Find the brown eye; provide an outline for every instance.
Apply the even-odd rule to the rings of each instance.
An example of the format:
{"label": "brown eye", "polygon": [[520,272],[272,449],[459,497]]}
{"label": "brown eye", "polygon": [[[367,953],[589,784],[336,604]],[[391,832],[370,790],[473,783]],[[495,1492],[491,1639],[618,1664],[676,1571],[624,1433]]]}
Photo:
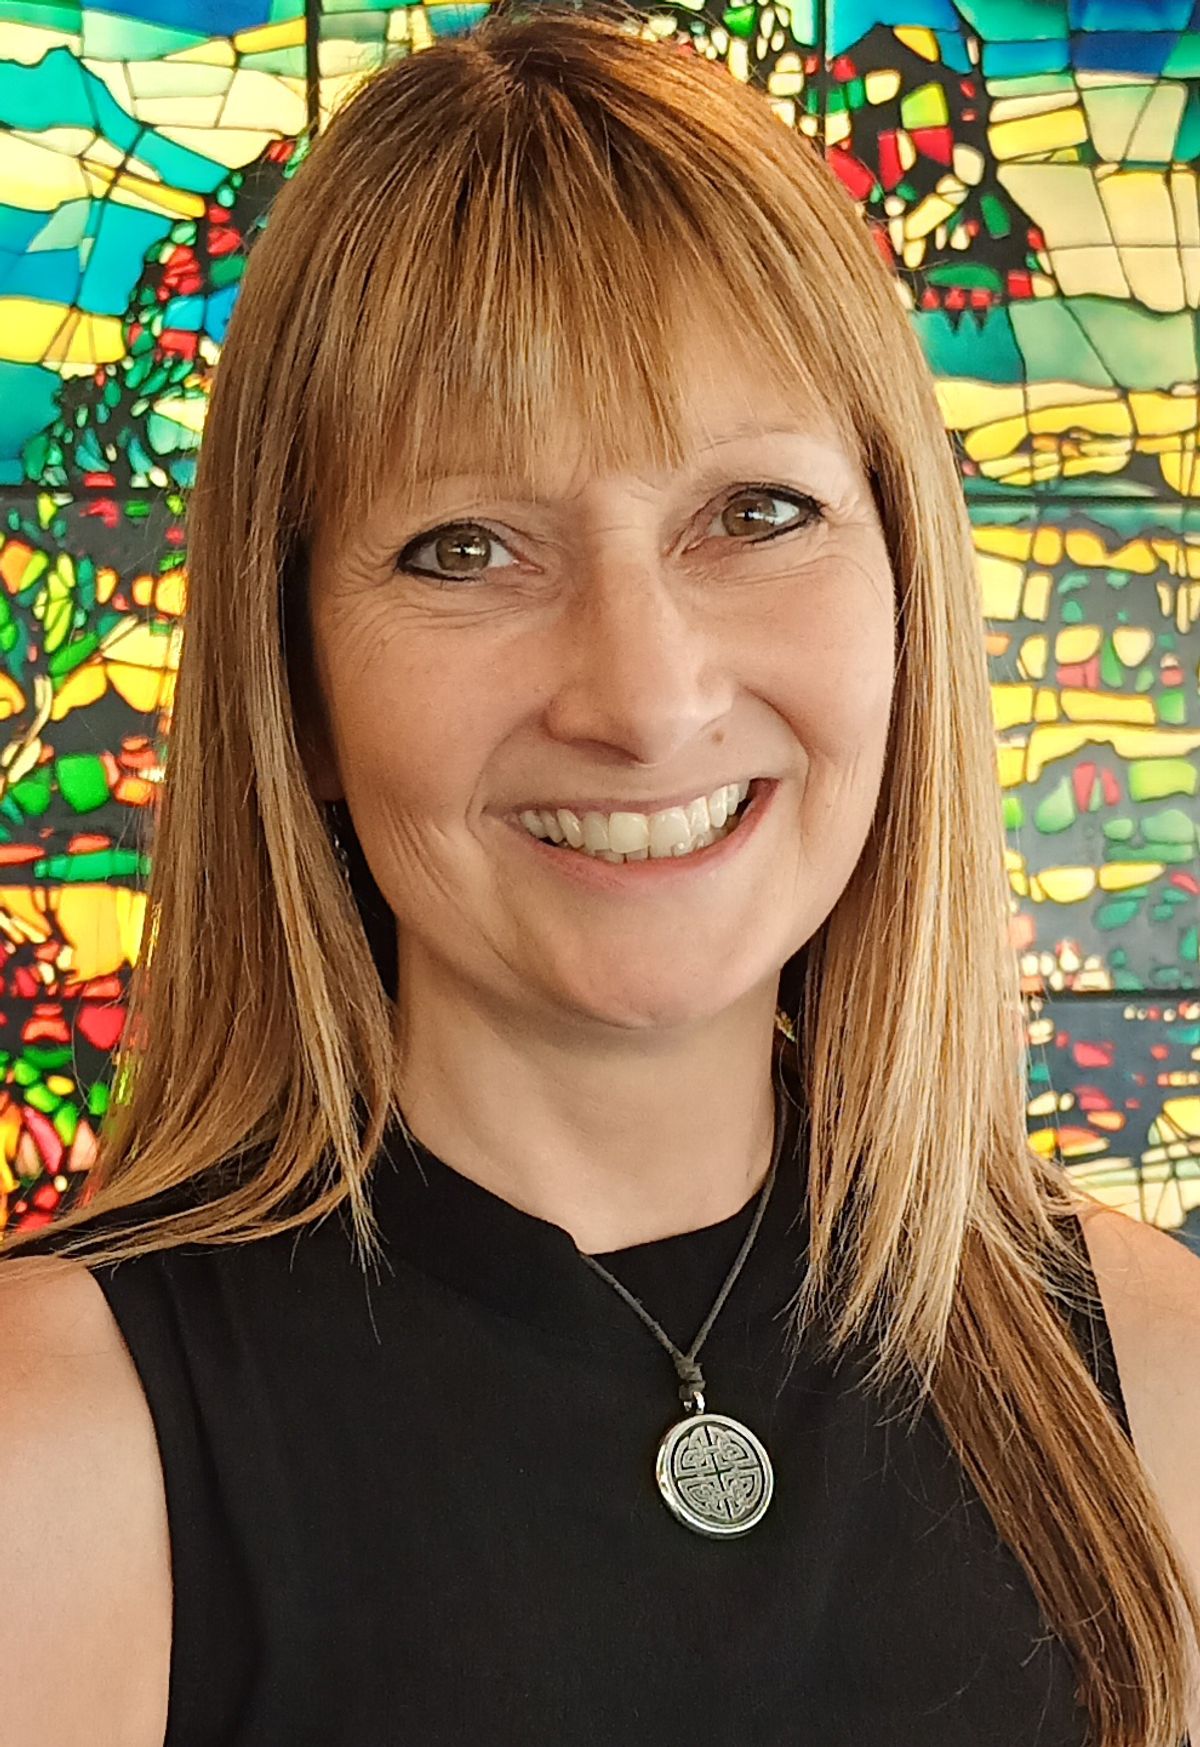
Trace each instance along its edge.
{"label": "brown eye", "polygon": [[438,564],[451,569],[463,569],[470,573],[486,567],[490,546],[489,537],[479,532],[455,532],[442,535],[433,543],[435,556]]}
{"label": "brown eye", "polygon": [[[744,488],[728,500],[719,514],[724,531],[735,536],[759,536],[790,531],[820,517],[820,507],[815,500],[806,495],[777,492],[766,488]],[[791,520],[782,524],[772,506],[780,504],[791,505],[794,513]]]}
{"label": "brown eye", "polygon": [[[452,524],[437,530],[410,543],[397,559],[397,569],[445,582],[462,581],[484,574],[493,566],[496,550],[505,550],[497,538],[479,524]],[[413,562],[424,553],[432,554],[429,561]]]}

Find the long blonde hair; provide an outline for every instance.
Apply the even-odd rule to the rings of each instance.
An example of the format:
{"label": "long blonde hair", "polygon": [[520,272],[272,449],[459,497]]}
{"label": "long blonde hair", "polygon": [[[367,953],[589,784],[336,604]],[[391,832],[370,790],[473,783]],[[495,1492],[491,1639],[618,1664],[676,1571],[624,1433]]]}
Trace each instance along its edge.
{"label": "long blonde hair", "polygon": [[[306,657],[305,558],[318,510],[345,530],[377,491],[416,492],[422,470],[529,469],[562,402],[585,408],[594,464],[679,463],[676,321],[703,301],[756,363],[812,389],[834,410],[872,479],[897,581],[897,670],[889,753],[874,824],[859,864],[829,918],[781,975],[781,999],[797,1019],[794,1071],[808,1115],[809,1269],[795,1307],[794,1335],[820,1325],[830,1352],[870,1342],[873,1386],[934,1411],[1073,1660],[1098,1747],[1175,1747],[1184,1732],[1189,1649],[1200,1629],[1200,1608],[1140,1463],[1067,1332],[1062,1306],[1094,1300],[1069,1224],[1079,1204],[1062,1170],[1028,1145],[1018,969],[1008,934],[1004,839],[973,549],[954,456],[916,339],[866,226],[813,145],[780,121],[762,95],[627,17],[539,7],[527,19],[498,17],[371,74],[338,111],[280,197],[251,256],[216,378],[190,511],[183,652],[149,883],[147,927],[110,1114],[86,1202],[59,1221],[70,1251],[100,1262],[190,1242],[241,1243],[318,1219],[346,1203],[364,1262],[377,1252],[366,1181],[386,1123],[397,1119],[392,964],[361,856],[346,882],[306,778],[302,721],[313,707]],[[120,1230],[90,1223],[128,1210]]]}

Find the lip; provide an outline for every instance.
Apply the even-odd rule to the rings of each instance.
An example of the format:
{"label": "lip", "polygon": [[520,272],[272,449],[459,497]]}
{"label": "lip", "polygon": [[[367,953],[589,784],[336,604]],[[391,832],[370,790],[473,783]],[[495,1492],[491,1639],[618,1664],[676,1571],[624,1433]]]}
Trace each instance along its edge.
{"label": "lip", "polygon": [[[523,811],[547,811],[556,812],[561,809],[572,811],[581,819],[589,811],[608,813],[623,811],[648,815],[678,807],[686,807],[702,796],[706,797],[720,787],[729,785],[718,784],[711,788],[677,792],[676,796],[645,802],[631,801],[628,797],[592,799],[584,802],[532,800],[521,803],[508,809],[505,816],[516,821]],[[756,784],[760,787],[774,779],[759,776],[752,778],[731,778],[729,783],[748,782],[752,790]]]}
{"label": "lip", "polygon": [[663,881],[697,878],[716,873],[752,839],[769,809],[779,785],[777,779],[756,779],[735,831],[705,848],[681,857],[648,858],[643,861],[614,863],[534,837],[516,819],[504,821],[548,867],[589,888],[618,893]]}

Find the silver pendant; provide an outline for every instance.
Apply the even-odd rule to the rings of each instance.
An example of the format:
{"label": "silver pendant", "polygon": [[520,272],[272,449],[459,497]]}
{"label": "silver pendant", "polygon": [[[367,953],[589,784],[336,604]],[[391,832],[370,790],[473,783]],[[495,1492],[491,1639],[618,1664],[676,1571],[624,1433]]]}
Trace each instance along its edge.
{"label": "silver pendant", "polygon": [[730,1416],[705,1412],[703,1396],[696,1393],[697,1410],[671,1427],[661,1439],[656,1462],[656,1480],[666,1505],[681,1522],[698,1533],[717,1539],[744,1534],[759,1522],[770,1504],[774,1482],[772,1466],[766,1449],[751,1430]]}

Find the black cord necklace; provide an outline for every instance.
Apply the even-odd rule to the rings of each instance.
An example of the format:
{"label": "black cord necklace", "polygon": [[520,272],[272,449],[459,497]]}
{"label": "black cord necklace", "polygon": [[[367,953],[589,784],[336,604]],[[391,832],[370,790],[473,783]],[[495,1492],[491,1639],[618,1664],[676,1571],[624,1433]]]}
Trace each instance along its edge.
{"label": "black cord necklace", "polygon": [[706,1411],[703,1374],[697,1361],[699,1351],[748,1257],[760,1227],[775,1178],[787,1128],[785,1093],[777,1096],[774,1152],[749,1229],[729,1272],[687,1354],[682,1352],[627,1288],[591,1256],[581,1253],[583,1261],[613,1288],[637,1314],[673,1360],[686,1417],[671,1426],[660,1440],[655,1467],[656,1482],[667,1507],[685,1526],[703,1535],[721,1539],[743,1534],[760,1522],[770,1503],[774,1486],[773,1469],[765,1447],[751,1430],[731,1416]]}

